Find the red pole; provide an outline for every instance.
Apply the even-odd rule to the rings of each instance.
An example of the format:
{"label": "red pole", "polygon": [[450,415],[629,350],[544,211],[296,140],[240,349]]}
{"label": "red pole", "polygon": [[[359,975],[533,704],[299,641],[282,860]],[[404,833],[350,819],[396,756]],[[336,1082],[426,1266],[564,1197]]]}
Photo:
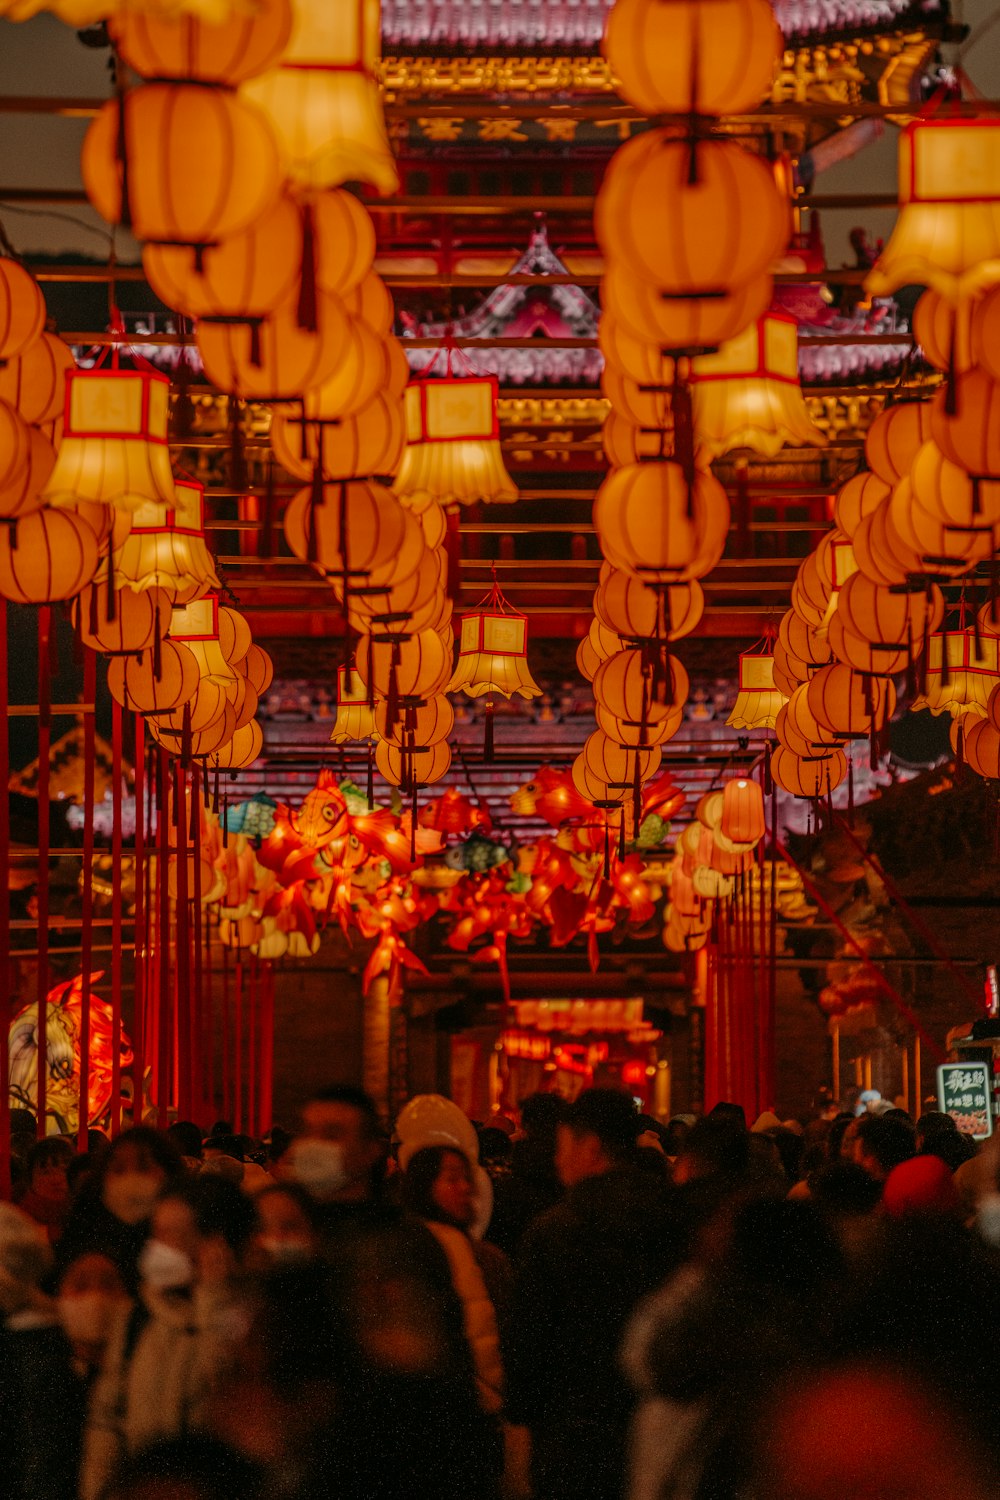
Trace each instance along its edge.
{"label": "red pole", "polygon": [[[0,1198],[9,1199],[11,1189],[10,1166],[9,1026],[11,1014],[9,862],[10,838],[8,717],[5,712],[4,722],[0,729]],[[9,704],[8,651],[7,629],[8,623],[8,602],[0,597],[0,699],[6,708]]]}
{"label": "red pole", "polygon": [[38,616],[38,692],[39,714],[38,743],[38,837],[39,857],[36,905],[38,929],[37,989],[37,1090],[36,1097],[37,1133],[40,1139],[46,1135],[48,1046],[47,1041],[47,998],[49,987],[49,858],[50,836],[49,769],[51,742],[51,605],[41,605]]}
{"label": "red pole", "polygon": [[96,691],[96,659],[94,650],[84,646],[83,696],[85,705],[83,719],[84,747],[84,815],[81,912],[81,1029],[79,1047],[78,1150],[82,1154],[87,1152],[90,1109],[89,1083],[90,1075],[92,994],[91,984],[93,934],[93,884],[95,769],[95,740],[94,703]]}
{"label": "red pole", "polygon": [[243,1115],[243,1018],[244,996],[244,973],[242,956],[242,950],[239,950],[235,967],[235,988],[234,999],[235,1017],[234,1040],[234,1129],[238,1132],[242,1131]]}
{"label": "red pole", "polygon": [[203,924],[202,898],[203,894],[200,825],[201,769],[196,762],[192,767],[190,796],[191,808],[191,847],[193,858],[193,961],[190,1029],[192,1042],[192,1096],[191,1117],[204,1126],[206,1095],[204,1072],[204,1041]]}
{"label": "red pole", "polygon": [[188,889],[188,818],[186,776],[181,760],[174,761],[174,780],[176,843],[176,935],[175,958],[176,990],[176,1013],[175,1017],[177,1086],[175,1098],[179,1119],[190,1119],[192,1112],[193,1035],[191,1025],[191,992]]}
{"label": "red pole", "polygon": [[[113,1137],[120,1133],[122,1089],[121,1067],[122,1047],[122,903],[121,876],[122,854],[122,709],[116,699],[112,703],[112,955],[112,1098],[110,1130]],[[134,883],[138,890],[138,872],[134,868]]]}
{"label": "red pole", "polygon": [[258,1136],[262,1137],[273,1125],[273,1088],[275,977],[273,963],[268,962],[263,965],[263,1001],[261,1021],[261,1041],[262,1051],[260,1099],[258,1129]]}
{"label": "red pole", "polygon": [[169,1105],[173,1078],[172,1053],[173,1012],[171,974],[171,930],[169,884],[169,860],[170,788],[167,752],[160,747],[158,758],[158,838],[157,889],[160,918],[159,943],[158,1045],[159,1061],[158,1072],[157,1123],[162,1130],[169,1124]]}
{"label": "red pole", "polygon": [[[149,945],[149,916],[145,840],[145,759],[144,720],[138,713],[134,718],[134,788],[135,812],[134,863],[135,915],[133,952],[134,956],[134,972],[132,1032],[133,1060],[133,1099],[132,1126],[142,1124],[145,1082],[145,1057],[146,1039],[144,1010],[146,993],[147,956]],[[115,793],[119,805],[122,794],[120,781]],[[115,1119],[113,1115],[111,1128],[115,1130]]]}
{"label": "red pole", "polygon": [[256,1119],[258,1088],[257,1070],[259,1007],[259,961],[254,954],[250,967],[247,1016],[247,1089],[246,1114],[247,1130],[252,1134],[256,1133]]}

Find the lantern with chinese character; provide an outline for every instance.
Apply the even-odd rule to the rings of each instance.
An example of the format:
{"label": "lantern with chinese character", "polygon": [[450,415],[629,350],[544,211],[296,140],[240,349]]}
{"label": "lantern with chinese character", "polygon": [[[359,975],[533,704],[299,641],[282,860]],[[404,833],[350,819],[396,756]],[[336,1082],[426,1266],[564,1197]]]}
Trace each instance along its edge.
{"label": "lantern with chinese character", "polygon": [[526,617],[510,609],[495,579],[492,589],[473,613],[461,616],[458,660],[447,690],[452,692],[461,690],[471,697],[486,696],[486,753],[489,758],[493,750],[494,696],[499,693],[509,700],[515,694],[527,699],[539,696],[541,691],[532,679],[527,660],[528,627]]}
{"label": "lantern with chinese character", "polygon": [[69,371],[66,377],[66,423],[56,462],[44,491],[45,502],[61,508],[83,501],[105,504],[131,514],[148,502],[166,509],[174,503],[174,483],[167,440],[169,380],[155,371],[101,368]]}
{"label": "lantern with chinese character", "polygon": [[891,236],[866,280],[866,291],[875,296],[887,296],[903,285],[917,284],[937,291],[954,304],[1000,281],[1000,120],[993,118],[939,118],[914,120],[900,133],[898,173],[900,212]]}
{"label": "lantern with chinese character", "polygon": [[798,326],[792,318],[771,312],[721,347],[717,353],[702,356],[693,362],[691,379],[697,440],[713,457],[736,448],[748,448],[772,458],[785,443],[823,445],[827,439],[809,417],[798,378]]}
{"label": "lantern with chinese character", "polygon": [[784,694],[775,686],[773,673],[774,656],[766,652],[740,653],[738,688],[737,696],[727,721],[728,726],[740,729],[773,728],[777,713],[787,700]]}
{"label": "lantern with chinese character", "polygon": [[505,469],[501,451],[497,410],[498,383],[495,377],[455,376],[414,380],[405,391],[406,445],[394,486],[401,500],[418,512],[434,502],[444,507],[480,503],[511,503],[517,499],[517,488]]}

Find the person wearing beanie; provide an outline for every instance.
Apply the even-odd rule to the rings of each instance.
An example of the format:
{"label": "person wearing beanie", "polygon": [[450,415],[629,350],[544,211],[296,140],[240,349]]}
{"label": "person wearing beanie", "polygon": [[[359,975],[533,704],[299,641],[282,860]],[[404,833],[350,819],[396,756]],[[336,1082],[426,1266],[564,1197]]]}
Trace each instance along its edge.
{"label": "person wearing beanie", "polygon": [[926,1155],[911,1158],[894,1167],[886,1179],[881,1202],[886,1213],[896,1219],[917,1214],[959,1217],[961,1212],[960,1198],[952,1173],[943,1161],[935,1155]]}

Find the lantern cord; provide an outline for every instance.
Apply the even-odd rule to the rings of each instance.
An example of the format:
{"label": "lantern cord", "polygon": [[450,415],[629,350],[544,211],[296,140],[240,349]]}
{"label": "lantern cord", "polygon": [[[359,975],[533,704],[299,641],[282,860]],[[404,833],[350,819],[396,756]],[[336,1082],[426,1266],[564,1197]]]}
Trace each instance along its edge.
{"label": "lantern cord", "polygon": [[267,463],[263,510],[258,537],[258,560],[270,559],[275,550],[274,539],[274,529],[276,502],[275,466],[273,453],[269,452]]}
{"label": "lantern cord", "polygon": [[318,560],[317,512],[325,503],[326,494],[319,451],[317,451],[313,467],[310,498],[307,515],[307,561],[315,564]]}
{"label": "lantern cord", "polygon": [[764,749],[762,768],[762,788],[765,796],[771,795],[774,789],[774,785],[771,761],[774,745],[772,741],[766,741]]}
{"label": "lantern cord", "polygon": [[[637,749],[634,756],[632,795],[633,805],[634,836],[638,838],[642,820],[642,781],[640,757]],[[624,803],[622,809],[622,827],[624,835]]]}
{"label": "lantern cord", "polygon": [[231,491],[242,493],[248,486],[248,480],[239,399],[232,394],[227,398],[228,414],[229,458],[229,479]]}
{"label": "lantern cord", "polygon": [[484,763],[492,764],[495,760],[494,728],[495,720],[495,703],[491,694],[487,699],[485,707]]}
{"label": "lantern cord", "polygon": [[460,511],[458,505],[451,505],[446,508],[447,527],[445,541],[447,564],[447,594],[454,604],[459,604],[461,596],[461,550]]}
{"label": "lantern cord", "polygon": [[203,1059],[205,1055],[204,1038],[202,862],[200,831],[200,766],[195,762],[191,772],[191,819],[189,832],[190,844],[193,857],[192,941],[193,961],[191,977],[191,1025],[192,1051],[198,1054],[197,1061],[194,1056],[189,1063],[192,1095],[192,1113],[195,1118],[203,1118],[208,1108],[204,1079]]}
{"label": "lantern cord", "polygon": [[848,819],[850,827],[853,828],[855,819],[855,795],[854,772],[853,758],[849,753],[847,757],[848,769]]}
{"label": "lantern cord", "polygon": [[[47,1000],[49,985],[49,877],[50,805],[49,794],[51,727],[51,677],[50,638],[52,627],[52,607],[47,604],[40,607],[38,613],[38,771],[37,784],[38,806],[38,842],[39,856],[36,907],[38,927],[37,994],[37,1037],[47,1039]],[[47,1101],[47,1041],[40,1043],[39,1064],[37,1071],[37,1101],[36,1118],[39,1138],[44,1138],[46,1131]]]}
{"label": "lantern cord", "polygon": [[610,837],[608,813],[607,808],[604,809],[604,847],[603,876],[605,880],[610,879],[611,867]]}
{"label": "lantern cord", "polygon": [[418,787],[417,780],[411,759],[410,771],[411,819],[410,860],[415,863],[416,857],[416,839],[418,815]]}
{"label": "lantern cord", "polygon": [[158,1127],[165,1130],[169,1121],[170,1094],[173,1075],[171,1044],[174,1020],[171,963],[171,917],[169,884],[170,850],[169,826],[171,817],[168,753],[161,747],[157,756],[157,843],[156,893],[159,910],[159,946],[157,955],[159,970],[157,1005],[157,1088],[155,1101]]}
{"label": "lantern cord", "polygon": [[351,657],[350,588],[349,537],[348,510],[348,486],[346,480],[339,480],[338,504],[338,537],[342,566],[342,597],[344,624],[342,666],[349,669]]}
{"label": "lantern cord", "polygon": [[619,860],[623,862],[626,857],[626,825],[624,804],[622,807],[619,822],[619,839],[618,854]]}
{"label": "lantern cord", "polygon": [[312,203],[307,199],[301,204],[302,251],[299,295],[297,309],[297,320],[299,328],[311,333],[316,333],[318,328],[317,269],[315,218]]}
{"label": "lantern cord", "polygon": [[[9,1028],[11,1005],[10,962],[10,904],[9,881],[10,845],[10,816],[9,797],[5,794],[0,801],[0,1078],[9,1079]],[[0,727],[0,784],[6,788],[9,783],[9,721],[6,712],[9,702],[8,635],[8,601],[0,598],[0,698],[5,710],[3,723]],[[8,1087],[0,1089],[0,1198],[8,1199],[10,1190],[10,1103]]]}
{"label": "lantern cord", "polygon": [[[93,928],[95,757],[94,698],[96,691],[96,656],[93,650],[87,649],[84,662],[83,687],[83,702],[92,706],[84,709],[83,726],[84,792],[83,810],[84,814],[81,907],[81,999],[79,1048],[78,1149],[83,1154],[88,1148],[87,1132],[90,1122],[89,1080],[90,1076]],[[115,1103],[115,1095],[112,1087],[112,1109]]]}
{"label": "lantern cord", "polygon": [[130,196],[130,174],[127,135],[127,92],[121,56],[112,44],[109,66],[112,73],[117,102],[116,159],[120,167],[120,178],[121,184],[118,223],[127,230],[132,227]]}
{"label": "lantern cord", "polygon": [[[132,1124],[137,1125],[142,1122],[145,1072],[145,1034],[144,1015],[146,968],[146,956],[149,947],[148,926],[148,903],[146,899],[145,876],[146,864],[145,847],[144,722],[141,715],[133,716],[134,736],[133,752],[135,813],[134,864],[135,917],[133,944],[134,976],[134,998],[132,1027],[133,1077]],[[120,801],[122,790],[120,783],[115,789],[115,796]]]}
{"label": "lantern cord", "polygon": [[[181,346],[173,377],[173,388],[174,398],[171,408],[171,418],[172,434],[175,441],[190,436],[193,428],[193,406],[190,392],[193,372],[188,344],[184,342]],[[187,318],[180,314],[178,329],[181,338],[185,340],[191,336]]]}
{"label": "lantern cord", "polygon": [[375,743],[373,738],[369,738],[367,754],[367,779],[366,794],[369,811],[374,807],[374,780],[375,758]]}
{"label": "lantern cord", "polygon": [[243,1041],[244,1019],[244,966],[240,950],[238,950],[235,967],[234,986],[234,1006],[235,1018],[233,1043],[234,1047],[234,1064],[233,1068],[234,1082],[233,1116],[236,1131],[241,1132],[243,1128]]}
{"label": "lantern cord", "polygon": [[963,778],[965,758],[963,719],[959,716],[957,724],[956,742],[955,775],[956,782],[961,782]]}

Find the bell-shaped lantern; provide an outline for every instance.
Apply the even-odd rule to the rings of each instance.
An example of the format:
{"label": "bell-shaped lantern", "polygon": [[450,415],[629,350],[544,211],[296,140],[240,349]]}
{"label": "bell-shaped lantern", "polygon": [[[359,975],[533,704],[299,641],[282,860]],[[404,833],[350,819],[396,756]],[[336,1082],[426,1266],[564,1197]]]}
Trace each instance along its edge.
{"label": "bell-shaped lantern", "polygon": [[464,691],[470,697],[486,697],[486,757],[491,758],[493,750],[494,696],[499,693],[509,700],[515,694],[527,699],[540,696],[541,691],[532,678],[527,661],[528,624],[526,616],[512,611],[494,578],[493,588],[473,612],[461,617],[458,661],[447,691]]}
{"label": "bell-shaped lantern", "polygon": [[113,557],[116,586],[135,590],[162,589],[168,593],[175,605],[183,605],[220,586],[213,559],[204,538],[204,488],[194,481],[179,479],[173,482],[173,507],[163,516],[158,507],[148,503],[134,513],[130,532]]}
{"label": "bell-shaped lantern", "polygon": [[43,493],[44,501],[56,507],[72,507],[82,501],[104,504],[130,514],[148,503],[166,510],[174,502],[174,485],[168,446],[169,380],[155,371],[97,367],[89,370],[72,369],[66,373],[65,427],[56,462]]}
{"label": "bell-shaped lantern", "polygon": [[332,743],[378,739],[378,733],[375,721],[375,708],[372,704],[368,687],[353,667],[340,667],[337,676],[337,715],[330,737]]}
{"label": "bell-shaped lantern", "polygon": [[903,285],[918,284],[941,293],[953,304],[1000,281],[1000,118],[939,118],[914,120],[900,133],[898,164],[900,213],[889,241],[866,279],[866,290],[873,296],[887,296]]}
{"label": "bell-shaped lantern", "polygon": [[517,488],[504,466],[500,443],[497,410],[498,382],[495,376],[453,375],[450,369],[446,375],[412,381],[404,391],[407,441],[394,486],[401,501],[419,512],[435,501],[443,507],[480,503],[512,503],[518,498]]}
{"label": "bell-shaped lantern", "polygon": [[776,687],[773,674],[774,658],[770,653],[746,652],[739,655],[738,693],[731,712],[726,722],[731,727],[739,729],[774,728],[776,716],[788,698]]}
{"label": "bell-shaped lantern", "polygon": [[912,702],[911,711],[927,708],[935,717],[947,712],[954,718],[969,715],[985,717],[992,691],[1000,684],[1000,637],[977,632],[974,626],[957,630],[937,632],[930,635],[925,665],[926,687]]}
{"label": "bell-shaped lantern", "polygon": [[798,377],[798,330],[795,320],[770,312],[719,349],[694,361],[691,379],[697,443],[714,456],[739,448],[748,448],[771,458],[787,443],[821,445],[827,440],[808,414]]}

